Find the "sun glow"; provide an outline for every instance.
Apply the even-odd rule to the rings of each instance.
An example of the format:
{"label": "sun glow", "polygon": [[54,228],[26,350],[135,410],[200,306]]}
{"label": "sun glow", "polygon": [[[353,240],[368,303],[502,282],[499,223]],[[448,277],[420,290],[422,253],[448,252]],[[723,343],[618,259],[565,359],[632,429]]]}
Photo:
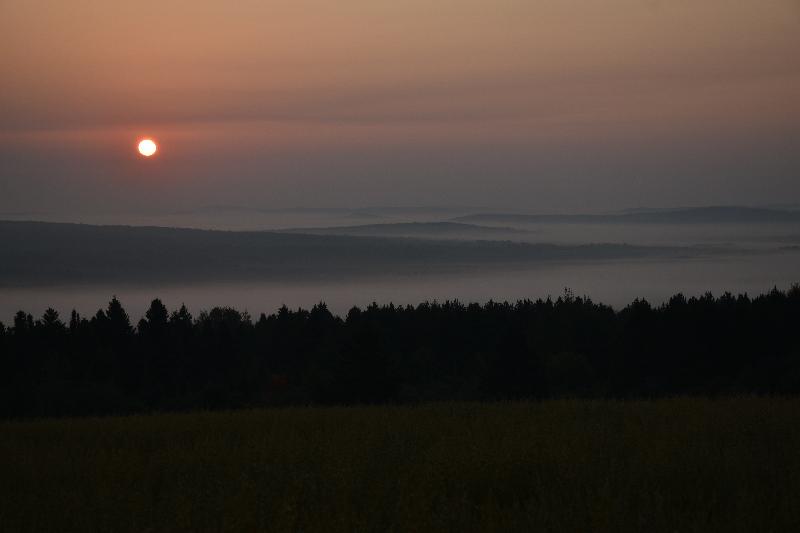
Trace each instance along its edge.
{"label": "sun glow", "polygon": [[151,139],[144,139],[139,142],[138,146],[138,150],[140,154],[146,157],[149,157],[155,154],[157,150],[157,146],[155,142]]}

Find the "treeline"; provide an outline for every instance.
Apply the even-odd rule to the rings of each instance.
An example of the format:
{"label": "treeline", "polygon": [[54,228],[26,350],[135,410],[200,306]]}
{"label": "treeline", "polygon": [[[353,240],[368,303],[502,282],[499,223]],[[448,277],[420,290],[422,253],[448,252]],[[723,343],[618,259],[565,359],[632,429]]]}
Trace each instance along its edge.
{"label": "treeline", "polygon": [[457,301],[403,307],[372,305],[364,309],[352,308],[344,319],[333,315],[322,302],[309,310],[280,308],[277,313],[253,320],[247,312],[217,307],[194,318],[185,307],[170,313],[158,299],[135,326],[116,297],[89,319],[73,311],[66,321],[49,308],[39,320],[20,310],[9,327],[0,324],[0,417],[14,417],[111,414],[166,410],[211,409],[297,404],[395,403],[442,400],[488,400],[574,396],[623,398],[691,394],[797,394],[800,390],[800,285],[787,291],[775,290],[754,298],[729,294],[686,298],[679,294],[657,308],[640,299],[619,311],[567,292],[557,299],[464,305]]}

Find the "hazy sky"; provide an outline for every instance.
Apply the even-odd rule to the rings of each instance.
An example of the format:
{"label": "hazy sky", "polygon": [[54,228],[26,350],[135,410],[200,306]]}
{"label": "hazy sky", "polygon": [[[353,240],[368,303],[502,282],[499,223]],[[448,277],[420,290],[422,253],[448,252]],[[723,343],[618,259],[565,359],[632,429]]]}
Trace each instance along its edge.
{"label": "hazy sky", "polygon": [[[64,212],[179,210],[207,204],[237,204],[249,206],[478,205],[541,211],[613,209],[623,207],[800,201],[800,2],[793,0],[479,0],[221,1],[1,0],[0,9],[0,212]],[[159,141],[160,153],[148,161],[135,154],[136,141],[147,134]]]}

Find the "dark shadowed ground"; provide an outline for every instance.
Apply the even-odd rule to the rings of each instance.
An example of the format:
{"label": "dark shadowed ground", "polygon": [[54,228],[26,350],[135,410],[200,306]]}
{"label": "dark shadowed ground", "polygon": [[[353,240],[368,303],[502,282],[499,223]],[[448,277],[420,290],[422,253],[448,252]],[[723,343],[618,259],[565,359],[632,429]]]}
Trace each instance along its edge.
{"label": "dark shadowed ground", "polygon": [[6,423],[0,424],[0,518],[6,531],[395,531],[710,532],[797,531],[800,527],[800,399],[742,397],[716,400],[681,398],[651,402],[555,401],[539,403],[422,405],[417,407],[311,408]]}

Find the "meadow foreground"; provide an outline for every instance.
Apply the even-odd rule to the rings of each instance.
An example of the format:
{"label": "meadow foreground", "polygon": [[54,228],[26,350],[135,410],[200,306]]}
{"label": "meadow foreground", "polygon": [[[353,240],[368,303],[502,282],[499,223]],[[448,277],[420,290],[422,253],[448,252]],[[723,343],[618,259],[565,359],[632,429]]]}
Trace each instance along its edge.
{"label": "meadow foreground", "polygon": [[701,531],[800,531],[800,399],[743,397],[722,399],[677,398],[652,401],[600,401],[564,400],[505,403],[451,403],[401,407],[293,408],[227,412],[5,422],[0,425],[0,523],[5,531]]}

